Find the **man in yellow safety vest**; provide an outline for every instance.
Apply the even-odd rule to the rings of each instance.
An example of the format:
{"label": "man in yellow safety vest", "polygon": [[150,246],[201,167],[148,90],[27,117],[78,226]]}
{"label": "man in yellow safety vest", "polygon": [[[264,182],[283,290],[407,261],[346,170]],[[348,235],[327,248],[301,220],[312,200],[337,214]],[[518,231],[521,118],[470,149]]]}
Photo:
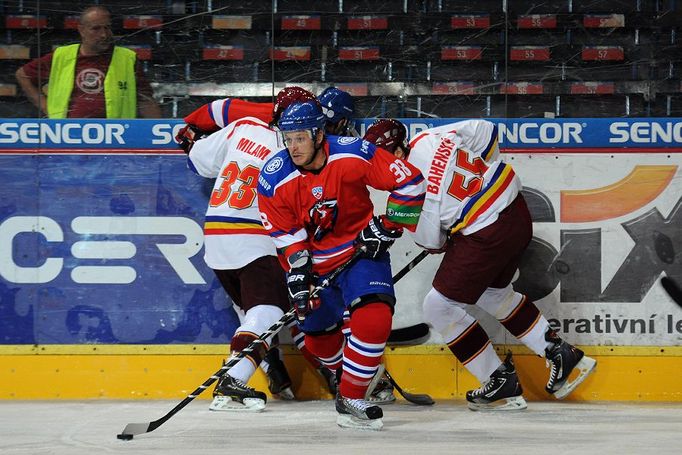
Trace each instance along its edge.
{"label": "man in yellow safety vest", "polygon": [[[157,118],[161,117],[160,107],[152,97],[152,90],[140,71],[135,52],[129,49],[113,45],[110,12],[100,5],[85,9],[79,19],[78,28],[82,43],[58,47],[53,52],[33,60],[16,71],[17,80],[31,102],[50,118],[133,118],[140,117]],[[40,89],[44,82],[48,82],[47,97]]]}

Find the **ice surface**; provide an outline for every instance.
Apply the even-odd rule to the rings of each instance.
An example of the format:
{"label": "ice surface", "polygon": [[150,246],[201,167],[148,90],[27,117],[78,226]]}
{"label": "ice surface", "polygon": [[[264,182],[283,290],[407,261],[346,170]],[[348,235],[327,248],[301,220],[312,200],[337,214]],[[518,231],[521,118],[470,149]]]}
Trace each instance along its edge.
{"label": "ice surface", "polygon": [[0,454],[62,454],[67,455],[113,453],[142,454],[240,454],[247,453],[282,454],[409,454],[413,455],[446,453],[489,454],[529,453],[588,454],[680,453],[682,445],[682,404],[647,404],[531,402],[527,411],[507,414],[474,413],[468,410],[463,402],[441,401],[432,407],[420,407],[401,402],[384,406],[384,429],[380,432],[341,429],[336,426],[333,401],[283,402],[273,400],[264,413],[244,414],[210,412],[206,401],[195,401],[152,433],[137,436],[131,442],[115,439],[127,423],[156,421],[177,403],[169,401],[140,401],[130,402],[96,401],[69,402],[53,401],[5,401],[0,404]]}

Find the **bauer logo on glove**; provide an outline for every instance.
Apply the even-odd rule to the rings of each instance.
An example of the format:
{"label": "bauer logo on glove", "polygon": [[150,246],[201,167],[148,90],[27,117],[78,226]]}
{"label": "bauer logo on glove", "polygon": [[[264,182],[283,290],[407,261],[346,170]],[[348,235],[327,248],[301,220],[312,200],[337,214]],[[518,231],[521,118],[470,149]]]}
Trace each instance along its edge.
{"label": "bauer logo on glove", "polygon": [[398,238],[402,235],[402,229],[391,229],[386,226],[387,222],[385,216],[374,216],[367,225],[358,235],[356,239],[356,246],[363,251],[362,256],[369,258],[376,258],[386,252],[395,241]]}
{"label": "bauer logo on glove", "polygon": [[289,300],[295,309],[298,321],[302,323],[307,315],[320,305],[320,300],[317,298],[311,298],[312,293],[316,281],[316,277],[312,271],[312,262],[308,251],[296,253],[296,258],[292,258],[291,262],[293,266],[287,276],[287,287]]}

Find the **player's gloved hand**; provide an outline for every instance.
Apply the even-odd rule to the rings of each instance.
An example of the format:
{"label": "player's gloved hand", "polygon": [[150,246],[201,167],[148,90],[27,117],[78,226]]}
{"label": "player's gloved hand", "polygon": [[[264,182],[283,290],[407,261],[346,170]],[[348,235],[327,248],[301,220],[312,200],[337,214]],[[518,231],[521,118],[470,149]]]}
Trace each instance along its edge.
{"label": "player's gloved hand", "polygon": [[357,236],[355,241],[356,247],[363,250],[361,256],[369,258],[376,258],[387,251],[394,242],[398,238],[402,235],[402,228],[388,228],[385,216],[373,216],[368,225]]}
{"label": "player's gloved hand", "polygon": [[315,283],[315,276],[312,270],[312,260],[308,254],[304,254],[297,259],[293,261],[292,267],[287,276],[287,286],[289,299],[296,312],[296,316],[300,324],[303,323],[307,315],[309,314],[321,304],[319,298],[311,298],[311,294]]}
{"label": "player's gloved hand", "polygon": [[199,129],[191,125],[187,124],[183,128],[179,130],[177,135],[175,136],[175,140],[178,144],[181,149],[187,154],[189,154],[195,142],[199,139],[203,137],[205,133]]}

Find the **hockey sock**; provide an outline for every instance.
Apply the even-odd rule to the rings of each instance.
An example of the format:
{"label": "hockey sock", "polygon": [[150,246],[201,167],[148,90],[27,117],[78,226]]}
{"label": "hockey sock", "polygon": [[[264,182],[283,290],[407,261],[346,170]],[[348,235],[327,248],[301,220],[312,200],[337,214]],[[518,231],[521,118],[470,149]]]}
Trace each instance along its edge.
{"label": "hockey sock", "polygon": [[306,346],[311,353],[318,358],[321,363],[334,372],[341,367],[343,356],[344,336],[340,330],[336,330],[328,334],[316,335],[312,335],[306,334],[305,339]]}
{"label": "hockey sock", "polygon": [[[280,308],[270,305],[259,305],[250,309],[245,313],[242,324],[236,331],[231,341],[231,352],[234,353],[242,351],[252,342],[283,316],[283,312]],[[247,383],[263,359],[272,342],[273,337],[269,337],[264,343],[260,343],[253,352],[247,355],[243,358],[233,367],[229,371],[229,375],[246,383]]]}
{"label": "hockey sock", "polygon": [[519,303],[506,318],[499,320],[508,331],[538,355],[544,357],[545,350],[550,345],[545,339],[545,333],[549,325],[548,321],[540,312],[536,305],[525,296],[517,293],[521,298]]}
{"label": "hockey sock", "polygon": [[511,285],[504,288],[488,288],[477,302],[478,306],[493,316],[513,335],[538,355],[543,356],[548,343],[543,339],[549,323],[534,303],[524,295],[514,291]]}
{"label": "hockey sock", "polygon": [[351,329],[350,326],[350,312],[346,309],[343,314],[343,320],[342,331],[347,341],[350,336]]}
{"label": "hockey sock", "polygon": [[450,350],[461,363],[481,382],[488,380],[490,376],[502,363],[497,355],[487,334],[475,319],[463,309],[467,305],[448,298],[432,288],[425,298],[423,307],[425,320],[433,326],[441,335],[446,342]]}
{"label": "hockey sock", "polygon": [[301,353],[305,359],[312,367],[316,369],[320,367],[320,362],[308,349],[305,344],[305,334],[301,332],[296,321],[292,320],[288,327],[293,341],[297,348]]}
{"label": "hockey sock", "polygon": [[384,303],[376,302],[362,306],[352,312],[350,323],[351,333],[343,353],[343,373],[339,390],[341,395],[347,398],[360,399],[364,398],[366,390],[380,363],[388,337],[391,331],[392,317],[391,308]]}
{"label": "hockey sock", "polygon": [[[268,347],[260,343],[252,353],[248,354],[229,370],[228,374],[233,377],[247,383],[264,357]],[[231,341],[231,352],[234,354],[241,351],[249,345],[254,340],[259,336],[249,332],[237,332]]]}

